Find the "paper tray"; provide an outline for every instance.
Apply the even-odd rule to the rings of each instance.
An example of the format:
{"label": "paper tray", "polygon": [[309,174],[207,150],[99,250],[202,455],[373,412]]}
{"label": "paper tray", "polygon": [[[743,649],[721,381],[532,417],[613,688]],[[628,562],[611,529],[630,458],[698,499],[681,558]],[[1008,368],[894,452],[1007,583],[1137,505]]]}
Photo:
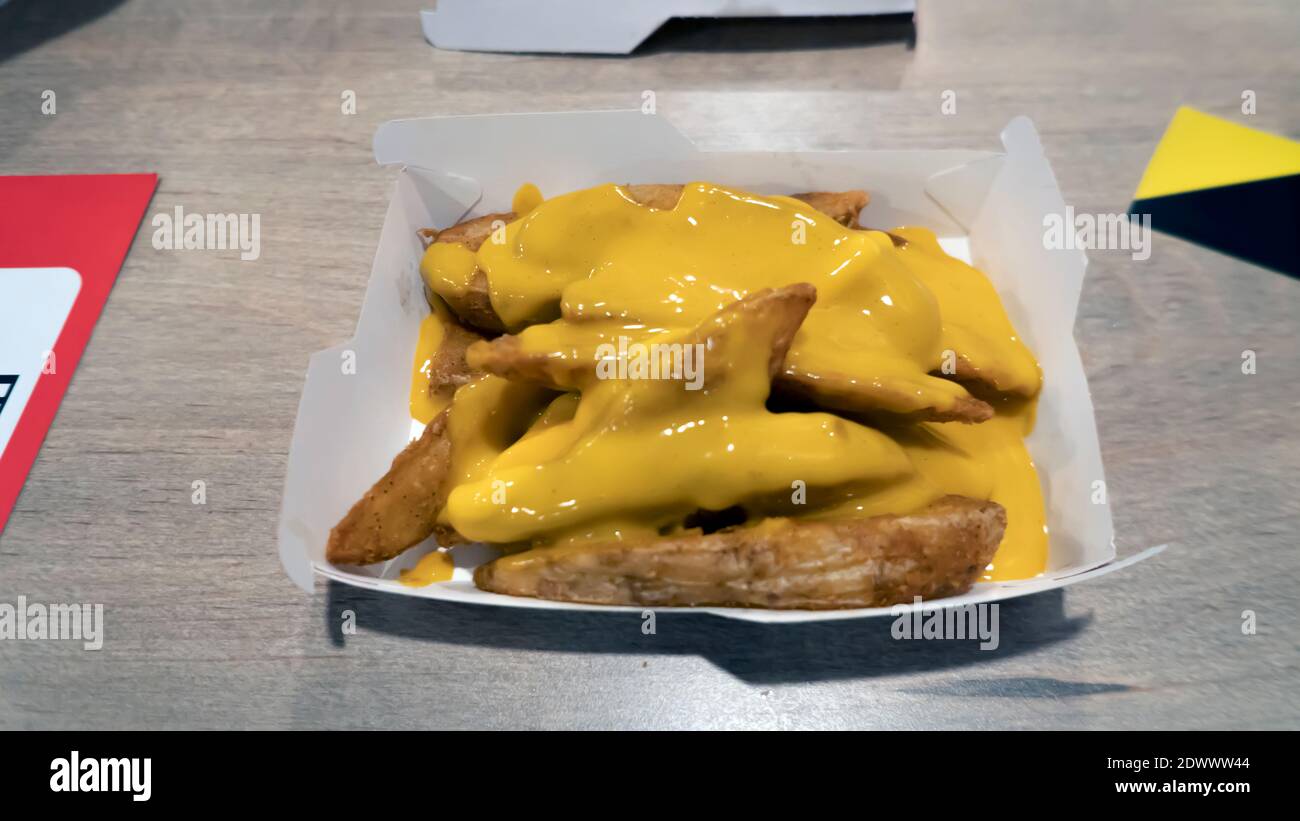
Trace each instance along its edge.
{"label": "paper tray", "polygon": [[[613,181],[628,183],[677,182],[703,179],[769,193],[865,187],[872,195],[862,223],[876,226],[921,225],[935,230],[947,250],[980,266],[996,286],[1011,319],[1041,364],[1045,375],[1034,433],[1026,440],[1042,481],[1051,541],[1047,570],[1035,580],[977,584],[967,595],[921,603],[921,610],[1002,599],[1077,583],[1160,551],[1157,547],[1116,563],[1110,510],[1095,492],[1104,478],[1091,398],[1072,330],[1087,262],[1081,250],[1048,250],[1043,243],[1043,215],[1064,213],[1064,203],[1031,121],[1017,117],[1001,132],[1005,153],[958,150],[804,152],[701,152],[662,117],[632,111],[427,118],[384,123],[375,134],[374,151],[378,163],[403,165],[388,209],[354,339],[312,356],[293,434],[279,532],[280,559],[293,582],[310,591],[313,572],[346,583],[410,596],[515,607],[607,611],[614,608],[517,598],[479,591],[471,582],[472,567],[494,555],[486,549],[457,548],[453,580],[414,589],[396,582],[398,574],[434,546],[432,540],[385,564],[361,568],[331,566],[323,557],[330,528],[384,471],[413,434],[408,405],[410,371],[420,322],[429,313],[418,269],[423,250],[415,231],[508,207],[517,185],[529,180],[551,195]],[[899,612],[897,607],[834,611],[776,611],[735,608],[685,609],[759,622],[830,620]]]}

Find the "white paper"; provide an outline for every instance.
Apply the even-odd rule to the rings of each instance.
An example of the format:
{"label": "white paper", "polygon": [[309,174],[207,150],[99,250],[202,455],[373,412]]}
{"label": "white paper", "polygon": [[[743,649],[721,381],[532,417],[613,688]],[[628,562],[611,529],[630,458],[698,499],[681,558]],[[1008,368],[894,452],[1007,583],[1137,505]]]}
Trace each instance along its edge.
{"label": "white paper", "polygon": [[51,268],[0,268],[0,455],[2,455],[15,430],[24,409],[44,371],[50,366],[49,359],[81,287],[81,275],[70,267]]}

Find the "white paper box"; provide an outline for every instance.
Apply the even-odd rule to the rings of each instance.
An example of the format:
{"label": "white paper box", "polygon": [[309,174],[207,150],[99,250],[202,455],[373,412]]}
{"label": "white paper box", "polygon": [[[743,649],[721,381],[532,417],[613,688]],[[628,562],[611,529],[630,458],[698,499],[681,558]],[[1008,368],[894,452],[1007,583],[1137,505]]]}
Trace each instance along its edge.
{"label": "white paper box", "polygon": [[[494,554],[487,549],[457,548],[455,576],[448,582],[415,589],[396,582],[398,572],[434,547],[431,540],[390,563],[361,568],[331,566],[323,558],[328,532],[410,440],[409,383],[419,324],[429,311],[418,269],[423,250],[416,229],[449,226],[467,216],[508,209],[516,187],[529,180],[550,196],[607,182],[644,183],[708,180],[767,193],[865,188],[872,196],[861,222],[874,226],[921,225],[935,230],[947,250],[978,265],[994,283],[1014,324],[1041,364],[1045,376],[1034,433],[1027,441],[1042,483],[1052,539],[1047,571],[1036,579],[976,585],[967,595],[920,604],[923,609],[1003,599],[1071,584],[1121,567],[1160,551],[1159,546],[1117,563],[1108,505],[1093,503],[1094,482],[1104,480],[1091,399],[1072,330],[1086,264],[1083,252],[1045,249],[1043,215],[1064,213],[1064,203],[1031,121],[1017,117],[1001,133],[1005,154],[960,150],[796,152],[702,152],[661,117],[630,111],[431,118],[384,123],[373,140],[377,161],[404,165],[390,202],[354,339],[312,356],[291,445],[279,533],[281,561],[293,582],[310,591],[313,572],[346,583],[410,596],[517,607],[590,610],[620,609],[511,597],[479,591],[471,582],[472,567]],[[827,620],[899,612],[898,607],[835,611],[774,611],[733,608],[690,609],[758,622]],[[354,356],[355,373],[342,366]]]}
{"label": "white paper box", "polygon": [[628,54],[671,18],[693,18],[871,15],[915,12],[915,0],[438,0],[434,8],[421,12],[422,29],[428,42],[439,48],[470,51]]}

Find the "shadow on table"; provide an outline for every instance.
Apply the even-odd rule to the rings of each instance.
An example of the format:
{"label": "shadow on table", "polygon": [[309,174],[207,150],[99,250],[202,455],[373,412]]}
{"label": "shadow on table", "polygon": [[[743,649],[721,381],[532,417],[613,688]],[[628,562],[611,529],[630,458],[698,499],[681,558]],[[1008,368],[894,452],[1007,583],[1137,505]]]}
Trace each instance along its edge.
{"label": "shadow on table", "polygon": [[890,14],[819,17],[721,18],[672,18],[636,48],[633,55],[669,52],[722,51],[784,51],[846,48],[904,42],[909,48],[915,46],[916,32],[913,14]]}
{"label": "shadow on table", "polygon": [[10,0],[0,6],[0,63],[96,19],[122,4],[123,0]]}
{"label": "shadow on table", "polygon": [[1000,603],[998,649],[981,651],[978,640],[952,641],[894,640],[889,617],[800,624],[766,625],[695,614],[656,610],[656,633],[643,635],[641,614],[620,612],[602,613],[533,610],[460,604],[384,594],[329,581],[327,590],[326,627],[335,646],[344,646],[348,637],[342,633],[342,611],[353,610],[358,629],[427,641],[481,646],[503,650],[662,655],[697,654],[749,684],[772,684],[858,678],[954,668],[1031,652],[1074,637],[1092,618],[1065,616],[1063,591],[1055,590]]}

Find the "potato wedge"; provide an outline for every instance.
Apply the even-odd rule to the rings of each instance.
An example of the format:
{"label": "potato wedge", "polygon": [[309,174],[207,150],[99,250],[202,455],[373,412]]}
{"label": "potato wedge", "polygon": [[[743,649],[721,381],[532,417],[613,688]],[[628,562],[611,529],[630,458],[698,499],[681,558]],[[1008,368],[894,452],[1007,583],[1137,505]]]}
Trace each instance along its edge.
{"label": "potato wedge", "polygon": [[483,590],[511,595],[590,604],[661,607],[690,606],[733,606],[784,609],[829,609],[878,607],[961,594],[969,589],[996,552],[1006,526],[1006,511],[996,503],[949,495],[916,514],[823,522],[768,520],[757,526],[628,542],[605,542],[534,549],[499,558],[475,570],[474,583]]}

